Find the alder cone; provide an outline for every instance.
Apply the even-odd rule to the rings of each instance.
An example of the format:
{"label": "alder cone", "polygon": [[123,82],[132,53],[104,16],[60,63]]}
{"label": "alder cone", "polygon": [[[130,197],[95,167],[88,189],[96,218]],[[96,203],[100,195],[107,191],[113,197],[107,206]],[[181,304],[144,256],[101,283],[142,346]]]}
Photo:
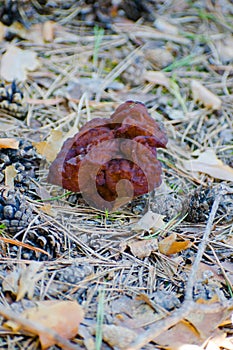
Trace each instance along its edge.
{"label": "alder cone", "polygon": [[162,171],[160,162],[157,159],[157,153],[156,149],[160,147],[165,148],[167,141],[167,137],[164,131],[156,121],[150,117],[144,104],[140,102],[127,101],[118,107],[110,118],[96,118],[85,124],[75,136],[66,140],[61,150],[54,161],[51,165],[49,170],[48,181],[52,183],[74,192],[81,192],[84,198],[90,205],[102,210],[116,208],[116,201],[122,204],[121,198],[126,202],[136,197],[149,192],[161,184],[161,177]]}

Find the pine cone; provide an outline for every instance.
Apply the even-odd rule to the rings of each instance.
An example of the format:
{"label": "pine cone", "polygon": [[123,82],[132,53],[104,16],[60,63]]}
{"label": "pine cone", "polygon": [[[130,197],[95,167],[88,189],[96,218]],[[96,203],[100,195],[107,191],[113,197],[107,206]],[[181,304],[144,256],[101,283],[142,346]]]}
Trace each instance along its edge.
{"label": "pine cone", "polygon": [[20,140],[19,145],[19,149],[1,149],[0,158],[0,184],[5,185],[5,180],[4,171],[6,167],[10,165],[14,165],[15,169],[16,169],[17,173],[14,180],[15,184],[15,188],[20,190],[22,192],[27,192],[31,191],[36,188],[34,184],[31,180],[31,178],[36,178],[36,172],[39,168],[40,163],[43,158],[37,153],[35,149],[32,145],[30,141],[26,140]]}
{"label": "pine cone", "polygon": [[[63,235],[59,232],[55,231],[51,226],[47,227],[43,226],[43,220],[36,218],[36,214],[34,213],[33,206],[29,203],[26,200],[19,192],[2,188],[0,191],[0,222],[5,225],[5,230],[11,235],[16,235],[17,240],[23,239],[24,243],[26,243],[44,250],[53,258],[57,257],[62,249],[62,239]],[[23,249],[22,254],[23,258],[30,259],[38,258],[43,260],[49,256],[44,256],[31,250]],[[26,236],[24,234],[29,225],[33,220],[33,227],[28,230]],[[20,233],[21,229],[24,232]]]}
{"label": "pine cone", "polygon": [[19,119],[24,119],[27,113],[27,104],[24,103],[23,99],[23,95],[22,91],[18,88],[14,80],[11,85],[7,86],[6,87],[4,83],[0,83],[0,110],[15,117]]}
{"label": "pine cone", "polygon": [[[218,192],[218,186],[210,188],[204,188],[200,186],[192,192],[189,198],[188,214],[186,218],[187,221],[195,223],[204,222],[208,220],[210,212],[216,196]],[[233,195],[225,195],[222,199],[219,205],[216,215],[216,219],[220,219],[224,221],[229,223],[233,220],[232,211],[232,201]]]}
{"label": "pine cone", "polygon": [[33,216],[32,208],[27,204],[26,200],[22,197],[16,192],[9,190],[4,189],[0,189],[0,219],[1,223],[5,225],[7,231],[11,233],[15,233],[27,227],[32,220]]}

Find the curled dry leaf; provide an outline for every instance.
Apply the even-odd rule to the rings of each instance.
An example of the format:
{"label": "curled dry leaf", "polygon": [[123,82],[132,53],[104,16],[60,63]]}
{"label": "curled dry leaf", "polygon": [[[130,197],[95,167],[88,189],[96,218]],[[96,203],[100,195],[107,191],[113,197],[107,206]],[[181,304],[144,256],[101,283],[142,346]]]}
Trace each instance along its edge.
{"label": "curled dry leaf", "polygon": [[208,108],[213,108],[211,109],[217,110],[221,108],[222,101],[221,100],[221,99],[205,87],[199,82],[196,80],[192,80],[191,83],[191,87],[193,98],[196,101],[202,102],[204,106]]}
{"label": "curled dry leaf", "polygon": [[11,82],[15,80],[19,82],[25,81],[27,78],[27,71],[33,71],[39,66],[39,62],[36,57],[37,56],[35,52],[28,50],[23,50],[19,48],[14,46],[10,46],[7,50],[2,56],[1,64],[0,75],[4,80]]}
{"label": "curled dry leaf", "polygon": [[[84,316],[84,312],[81,306],[75,301],[42,301],[37,303],[37,306],[28,309],[22,313],[22,317],[34,322],[54,331],[62,337],[66,339],[71,339],[78,333],[78,329],[79,325],[82,321]],[[42,331],[35,334],[39,336],[42,349],[47,349],[47,348],[56,344],[56,340],[53,338],[51,333]],[[4,322],[4,327],[9,328],[16,332],[20,330],[20,326],[16,322],[10,321]],[[23,331],[28,331],[31,333],[33,329],[27,329],[24,327]]]}
{"label": "curled dry leaf", "polygon": [[183,166],[184,166],[186,170],[188,170],[192,172],[200,172],[205,173],[217,179],[229,181],[233,181],[233,170],[230,166],[226,165],[220,160],[217,157],[213,149],[209,149],[202,153],[201,153],[197,159],[187,160],[189,161],[183,161]]}
{"label": "curled dry leaf", "polygon": [[174,233],[172,233],[172,234],[162,240],[163,241],[158,242],[158,246],[159,250],[162,254],[169,255],[175,254],[181,251],[188,249],[191,245],[192,244],[190,240],[177,241],[177,235]]}
{"label": "curled dry leaf", "polygon": [[19,141],[13,138],[1,138],[0,141],[0,149],[6,149],[4,148],[13,149],[18,149],[19,147]]}
{"label": "curled dry leaf", "polygon": [[148,231],[150,230],[154,232],[158,230],[160,230],[164,229],[165,225],[165,223],[163,220],[165,216],[155,213],[150,210],[149,209],[138,222],[134,225],[133,230],[138,231]]}
{"label": "curled dry leaf", "polygon": [[136,240],[130,241],[127,245],[130,249],[133,255],[138,258],[141,259],[150,256],[153,251],[157,251],[158,250],[158,246],[157,239],[150,239],[146,240]]}

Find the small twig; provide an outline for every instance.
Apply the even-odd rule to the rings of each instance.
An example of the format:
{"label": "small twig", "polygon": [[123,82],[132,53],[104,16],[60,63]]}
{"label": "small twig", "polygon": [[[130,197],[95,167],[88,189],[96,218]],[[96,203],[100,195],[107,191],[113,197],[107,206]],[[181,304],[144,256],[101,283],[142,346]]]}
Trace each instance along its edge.
{"label": "small twig", "polygon": [[173,326],[183,319],[187,317],[197,306],[192,297],[193,293],[193,288],[198,269],[200,263],[206,247],[213,223],[219,204],[221,198],[224,191],[225,190],[220,188],[212,207],[208,220],[202,241],[201,242],[193,265],[188,279],[185,296],[185,299],[182,306],[177,310],[173,312],[170,316],[168,316],[164,319],[158,321],[147,331],[139,335],[130,345],[126,350],[139,350],[148,343],[164,332],[169,328]]}
{"label": "small twig", "polygon": [[24,329],[28,331],[34,335],[37,334],[37,335],[42,334],[50,339],[54,339],[54,342],[63,349],[66,350],[77,350],[77,346],[74,345],[64,338],[59,335],[58,333],[53,330],[46,327],[39,323],[32,321],[31,321],[12,311],[7,308],[1,304],[0,305],[0,314],[5,318],[15,322]]}

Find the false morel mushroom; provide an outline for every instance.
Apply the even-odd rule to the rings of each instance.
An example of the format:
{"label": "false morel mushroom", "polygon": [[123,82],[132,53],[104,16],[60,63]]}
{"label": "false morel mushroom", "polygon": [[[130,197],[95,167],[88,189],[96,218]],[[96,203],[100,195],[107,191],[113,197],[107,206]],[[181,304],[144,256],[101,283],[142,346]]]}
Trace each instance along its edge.
{"label": "false morel mushroom", "polygon": [[136,197],[149,192],[161,184],[161,176],[162,172],[160,163],[157,159],[157,148],[161,147],[165,149],[167,141],[167,137],[164,131],[156,121],[150,117],[144,104],[140,102],[126,101],[117,108],[110,118],[96,118],[86,123],[75,136],[66,140],[56,158],[50,166],[48,178],[48,182],[57,185],[74,192],[80,192],[88,204],[102,210],[106,209],[110,210]]}

